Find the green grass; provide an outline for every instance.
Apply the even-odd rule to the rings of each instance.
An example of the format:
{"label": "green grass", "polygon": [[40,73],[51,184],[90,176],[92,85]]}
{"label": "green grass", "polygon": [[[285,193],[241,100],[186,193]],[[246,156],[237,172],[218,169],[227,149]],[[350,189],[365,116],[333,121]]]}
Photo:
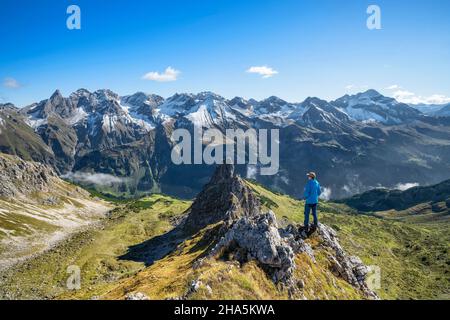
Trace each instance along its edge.
{"label": "green grass", "polygon": [[[130,246],[138,244],[172,229],[171,221],[185,212],[191,202],[160,195],[154,195],[136,200],[119,200],[111,214],[99,227],[75,235],[52,250],[16,268],[7,275],[7,280],[0,287],[0,297],[33,298],[88,299],[97,296],[107,299],[121,299],[129,292],[137,291],[147,293],[153,300],[182,296],[191,280],[198,279],[212,288],[212,293],[203,287],[190,299],[287,299],[287,294],[275,286],[265,273],[252,262],[238,268],[223,260],[210,260],[203,266],[194,270],[191,264],[204,253],[208,245],[203,238],[207,230],[185,241],[171,254],[147,267],[140,262],[118,259]],[[376,292],[384,299],[449,299],[449,229],[447,221],[428,219],[419,223],[415,220],[361,215],[344,205],[324,202],[320,204],[319,217],[321,221],[337,230],[342,245],[349,254],[359,256],[366,264],[379,266],[381,270],[381,288]],[[327,253],[313,238],[311,243],[316,253],[317,264],[312,263],[304,254],[295,257],[299,267],[296,272],[298,277],[304,280],[304,294],[309,299],[360,299],[362,295],[343,280],[335,277],[329,270]],[[274,210],[281,225],[302,223],[304,202],[266,189],[248,181],[249,185],[260,198],[264,208]],[[65,290],[66,270],[69,265],[78,265],[82,272],[82,287],[80,291],[73,292]]]}
{"label": "green grass", "polygon": [[154,195],[149,197],[123,204],[112,211],[110,217],[102,222],[99,226],[90,230],[78,233],[49,251],[20,265],[7,273],[7,279],[0,287],[0,298],[53,298],[59,295],[68,294],[65,285],[68,276],[66,272],[68,266],[75,265],[81,268],[82,288],[90,293],[85,297],[90,297],[97,293],[92,287],[99,288],[117,280],[131,275],[144,268],[143,264],[138,262],[119,260],[118,257],[126,252],[129,246],[138,244],[157,235],[164,233],[172,228],[171,224],[164,214],[168,212],[184,212],[189,205],[189,202],[173,201],[171,198],[159,195]]}
{"label": "green grass", "polygon": [[[449,254],[450,238],[450,229],[448,221],[426,222],[417,223],[416,219],[395,220],[367,215],[361,215],[344,205],[324,202],[319,205],[319,220],[337,230],[342,244],[346,251],[350,254],[358,256],[368,265],[375,265],[381,267],[381,288],[377,293],[384,299],[428,299],[449,298],[450,288],[450,258]],[[258,185],[249,183],[256,193],[275,202],[270,207],[276,214],[279,219],[283,218],[289,222],[302,223],[304,201],[298,201],[287,196],[274,193]]]}

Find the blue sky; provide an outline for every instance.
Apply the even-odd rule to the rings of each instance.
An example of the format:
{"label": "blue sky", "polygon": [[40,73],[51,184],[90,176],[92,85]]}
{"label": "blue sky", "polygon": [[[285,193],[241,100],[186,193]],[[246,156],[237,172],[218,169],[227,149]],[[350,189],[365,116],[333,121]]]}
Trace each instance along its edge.
{"label": "blue sky", "polygon": [[[230,98],[237,96],[260,99],[273,95],[295,102],[310,96],[333,99],[345,94],[372,88],[405,101],[446,102],[450,96],[450,1],[444,0],[253,0],[164,0],[159,1],[85,0],[42,0],[38,1],[2,0],[0,6],[0,102],[9,101],[21,106],[47,98],[58,88],[66,95],[81,87],[91,90],[108,88],[122,95],[140,91],[159,94],[166,97],[178,92],[212,91]],[[381,7],[382,30],[369,30],[366,26],[367,8],[371,3]],[[81,30],[68,30],[66,26],[66,9],[73,3],[81,8]],[[250,67],[265,67],[277,73],[265,78],[260,74],[247,72]],[[178,72],[161,77],[169,66]]]}

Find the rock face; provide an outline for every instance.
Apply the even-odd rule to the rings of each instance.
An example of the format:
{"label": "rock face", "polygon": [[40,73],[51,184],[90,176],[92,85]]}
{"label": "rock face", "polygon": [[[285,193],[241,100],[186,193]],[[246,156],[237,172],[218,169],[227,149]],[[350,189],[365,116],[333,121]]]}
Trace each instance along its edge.
{"label": "rock face", "polygon": [[46,165],[40,163],[23,161],[20,157],[0,154],[0,197],[15,197],[23,195],[28,195],[33,192],[40,191],[45,191],[51,188],[52,183],[58,180],[57,175],[53,169]]}
{"label": "rock face", "polygon": [[369,270],[362,262],[360,258],[353,256],[347,256],[338,241],[336,231],[329,227],[322,224],[319,224],[318,233],[322,240],[324,245],[334,250],[335,254],[329,257],[334,263],[332,267],[334,272],[339,276],[343,277],[346,281],[355,287],[363,291],[366,296],[375,299],[379,297],[371,290],[368,287],[365,280]]}
{"label": "rock face", "polygon": [[236,221],[211,252],[211,256],[221,255],[226,251],[237,251],[235,258],[242,261],[257,260],[271,275],[274,282],[278,283],[291,284],[294,268],[295,270],[294,250],[280,235],[275,215],[272,211],[267,213],[248,217],[243,217]]}
{"label": "rock face", "polygon": [[218,223],[216,222],[224,221],[229,225],[241,217],[249,217],[258,215],[260,212],[260,203],[253,193],[240,177],[236,175],[233,165],[220,165],[217,169],[209,183],[205,187],[201,193],[199,194],[188,212],[188,216],[184,224],[185,229],[191,231],[198,231],[208,225]]}
{"label": "rock face", "polygon": [[[298,291],[298,281],[296,281],[294,273],[296,269],[295,254],[304,253],[316,264],[314,250],[305,240],[297,227],[291,225],[284,229],[279,228],[275,214],[271,211],[262,214],[260,203],[256,196],[241,178],[235,175],[233,165],[224,165],[219,167],[210,182],[200,194],[189,210],[189,214],[185,221],[184,227],[191,231],[197,231],[209,225],[223,221],[223,225],[219,233],[219,238],[216,244],[208,254],[208,258],[219,258],[232,259],[243,263],[253,260],[257,261],[259,266],[271,277],[274,282],[286,288],[291,296]],[[332,271],[336,276],[341,277],[354,287],[363,292],[366,297],[377,300],[377,295],[367,287],[365,281],[368,269],[359,258],[347,256],[338,241],[336,231],[322,224],[318,228],[317,233],[320,243],[331,252],[329,259],[332,263]],[[197,266],[202,264],[203,258],[196,263]]]}
{"label": "rock face", "polygon": [[53,152],[51,149],[33,129],[26,124],[26,119],[17,108],[10,104],[4,105],[0,104],[0,152],[13,155],[16,155],[27,161],[35,161],[51,165],[55,165],[55,157]]}

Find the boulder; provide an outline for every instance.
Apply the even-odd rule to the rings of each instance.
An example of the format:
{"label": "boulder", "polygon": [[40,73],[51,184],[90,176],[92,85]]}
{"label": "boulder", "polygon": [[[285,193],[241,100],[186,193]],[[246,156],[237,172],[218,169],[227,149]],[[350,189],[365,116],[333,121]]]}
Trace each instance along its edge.
{"label": "boulder", "polygon": [[215,256],[220,255],[227,251],[235,251],[239,252],[237,258],[243,261],[256,260],[271,275],[274,282],[290,285],[295,267],[294,252],[287,242],[280,236],[274,212],[270,212],[250,217],[243,217],[238,220],[234,224],[211,251],[210,255]]}

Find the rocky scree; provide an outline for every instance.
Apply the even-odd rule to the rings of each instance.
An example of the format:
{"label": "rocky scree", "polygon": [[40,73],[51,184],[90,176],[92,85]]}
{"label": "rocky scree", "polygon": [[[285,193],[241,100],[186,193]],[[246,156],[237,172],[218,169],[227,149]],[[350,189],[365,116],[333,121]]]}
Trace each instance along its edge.
{"label": "rocky scree", "polygon": [[10,197],[25,196],[35,192],[47,191],[50,190],[52,183],[59,180],[55,171],[48,166],[40,163],[32,162],[27,162],[16,156],[4,155],[0,154],[0,197]]}

